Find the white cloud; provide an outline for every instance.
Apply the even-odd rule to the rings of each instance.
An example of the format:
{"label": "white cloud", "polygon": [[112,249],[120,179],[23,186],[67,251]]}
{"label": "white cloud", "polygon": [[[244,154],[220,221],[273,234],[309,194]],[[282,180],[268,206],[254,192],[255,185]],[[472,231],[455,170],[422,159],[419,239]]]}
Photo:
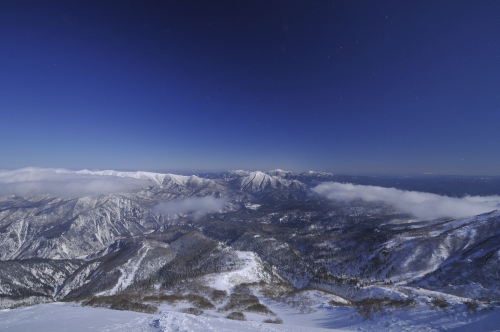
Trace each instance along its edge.
{"label": "white cloud", "polygon": [[7,195],[14,194],[20,196],[43,194],[48,194],[58,197],[79,197],[118,192],[124,192],[152,185],[151,181],[140,179],[88,174],[83,174],[63,169],[55,169],[31,168],[33,167],[7,171],[0,169],[0,195]]}
{"label": "white cloud", "polygon": [[312,189],[316,193],[323,195],[332,200],[349,201],[356,199],[360,199],[366,201],[384,201],[389,203],[398,209],[405,212],[410,213],[419,218],[429,219],[443,217],[448,217],[457,218],[476,215],[494,210],[500,208],[500,196],[479,196],[459,198],[455,198],[428,193],[420,192],[399,190],[394,188],[387,188],[375,186],[370,186],[327,182],[319,185]]}
{"label": "white cloud", "polygon": [[164,202],[159,203],[154,209],[166,215],[176,215],[182,213],[187,213],[194,212],[195,216],[200,217],[205,214],[211,212],[215,212],[221,210],[224,206],[230,199],[224,197],[218,198],[210,196],[203,197],[191,197],[179,200]]}

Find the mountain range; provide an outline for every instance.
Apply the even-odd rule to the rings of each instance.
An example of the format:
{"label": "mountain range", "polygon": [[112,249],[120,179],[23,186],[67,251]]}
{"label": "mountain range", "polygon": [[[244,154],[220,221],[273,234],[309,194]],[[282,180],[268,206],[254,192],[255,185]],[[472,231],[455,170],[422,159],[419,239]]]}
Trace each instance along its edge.
{"label": "mountain range", "polygon": [[253,315],[262,321],[279,322],[283,321],[268,303],[297,307],[304,313],[311,312],[311,294],[322,297],[326,306],[353,308],[358,316],[367,318],[396,310],[464,308],[468,313],[497,309],[500,298],[500,212],[495,210],[479,215],[456,218],[423,219],[401,210],[385,201],[333,200],[311,190],[319,184],[326,182],[347,182],[365,185],[391,186],[405,190],[420,189],[424,191],[461,197],[467,194],[496,195],[500,193],[500,181],[496,178],[485,179],[461,177],[396,177],[342,176],[319,172],[296,173],[280,170],[266,172],[232,171],[208,174],[184,175],[138,172],[56,170],[55,173],[76,176],[136,179],[146,181],[139,189],[91,195],[58,196],[40,193],[29,195],[7,194],[0,197],[0,309],[57,301],[69,301],[83,305],[154,313],[164,304],[181,307],[186,312],[199,315],[211,313],[234,319]]}

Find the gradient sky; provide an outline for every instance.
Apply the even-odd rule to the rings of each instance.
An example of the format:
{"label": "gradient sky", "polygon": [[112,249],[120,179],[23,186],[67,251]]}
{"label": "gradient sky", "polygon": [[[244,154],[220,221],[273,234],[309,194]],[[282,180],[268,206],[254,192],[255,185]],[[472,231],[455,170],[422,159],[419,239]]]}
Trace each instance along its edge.
{"label": "gradient sky", "polygon": [[313,170],[340,173],[420,173],[500,175],[500,1],[152,1],[0,1],[0,170],[27,166],[100,169],[165,171],[218,171],[231,169],[264,170],[279,168],[295,171]]}

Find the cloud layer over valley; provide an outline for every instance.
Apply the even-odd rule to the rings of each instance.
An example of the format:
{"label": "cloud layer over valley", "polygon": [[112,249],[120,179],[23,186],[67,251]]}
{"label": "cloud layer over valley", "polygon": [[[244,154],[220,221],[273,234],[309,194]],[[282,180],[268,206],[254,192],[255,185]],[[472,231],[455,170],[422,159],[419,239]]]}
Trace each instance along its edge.
{"label": "cloud layer over valley", "polygon": [[311,191],[325,196],[330,199],[341,201],[350,201],[359,199],[370,202],[375,201],[384,201],[391,204],[396,208],[404,212],[410,213],[418,218],[429,219],[444,217],[458,218],[481,214],[500,208],[500,196],[467,196],[463,198],[456,198],[421,192],[399,190],[399,189],[374,186],[347,184],[332,182],[327,182],[314,187]]}
{"label": "cloud layer over valley", "polygon": [[200,217],[205,214],[211,212],[215,212],[221,210],[224,206],[229,200],[229,199],[225,197],[217,198],[210,196],[203,197],[191,197],[180,200],[171,201],[167,202],[163,202],[159,204],[154,209],[166,215],[175,215],[179,214],[184,213],[194,212],[196,216]]}
{"label": "cloud layer over valley", "polygon": [[89,174],[84,174],[63,169],[53,169],[35,168],[31,167],[21,169],[5,171],[0,169],[0,195],[10,195],[12,194],[20,196],[47,194],[58,197],[79,197],[119,192],[125,192],[130,190],[139,189],[143,187],[154,184],[150,181],[141,179],[113,176],[109,176]]}

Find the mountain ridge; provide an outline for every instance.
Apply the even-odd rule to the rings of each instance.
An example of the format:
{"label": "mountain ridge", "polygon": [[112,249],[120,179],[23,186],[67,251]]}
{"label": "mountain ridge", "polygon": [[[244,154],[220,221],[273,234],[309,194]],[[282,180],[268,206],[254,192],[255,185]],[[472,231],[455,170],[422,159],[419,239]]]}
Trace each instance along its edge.
{"label": "mountain ridge", "polygon": [[[0,195],[0,299],[3,307],[54,301],[71,301],[96,306],[114,306],[113,301],[123,301],[125,307],[151,311],[160,303],[180,303],[211,312],[259,312],[261,319],[275,319],[271,310],[264,305],[270,301],[284,301],[303,294],[306,304],[311,290],[357,310],[394,310],[390,301],[398,301],[404,310],[410,310],[411,306],[428,307],[444,299],[455,306],[476,303],[479,308],[493,308],[499,300],[500,212],[496,210],[485,214],[463,218],[418,219],[384,201],[335,201],[310,191],[320,181],[340,179],[333,174],[315,172],[295,173],[279,170],[265,172],[235,171],[196,176],[150,175],[147,185],[124,192],[89,195],[82,197],[55,197],[51,195]],[[90,174],[86,171],[77,175],[97,177],[128,177],[144,179],[144,173],[104,171]],[[199,213],[203,197],[225,198],[218,208]],[[187,205],[187,209],[165,214],[157,206],[162,202]]]}

